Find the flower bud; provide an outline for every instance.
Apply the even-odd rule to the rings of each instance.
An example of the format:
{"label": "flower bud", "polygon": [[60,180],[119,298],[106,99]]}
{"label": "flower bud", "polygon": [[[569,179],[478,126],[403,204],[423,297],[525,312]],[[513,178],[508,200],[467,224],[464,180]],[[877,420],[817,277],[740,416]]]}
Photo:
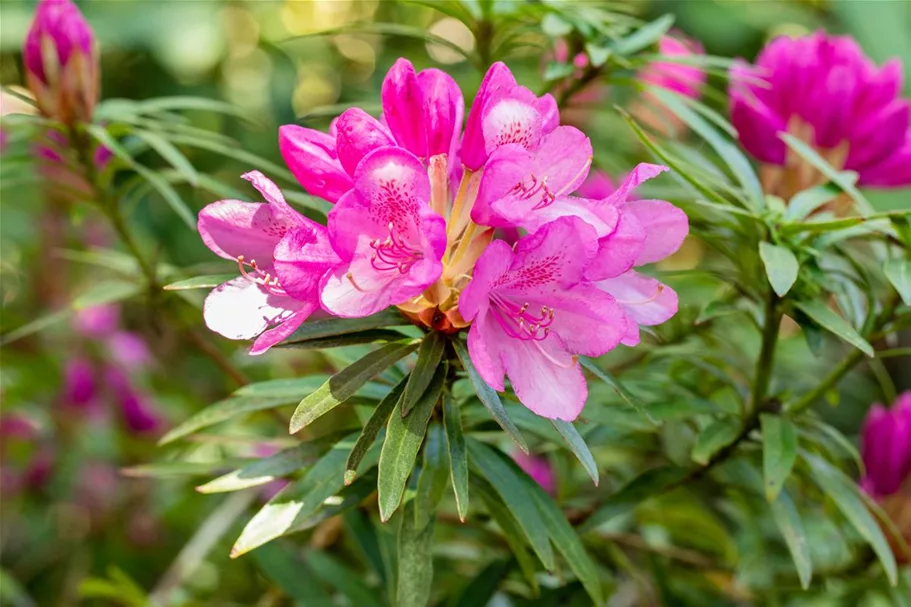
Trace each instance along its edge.
{"label": "flower bud", "polygon": [[40,0],[33,24],[27,35],[23,51],[28,86],[34,94],[41,112],[48,117],[70,124],[76,121],[90,121],[99,93],[99,60],[93,32],[77,7],[69,0]]}

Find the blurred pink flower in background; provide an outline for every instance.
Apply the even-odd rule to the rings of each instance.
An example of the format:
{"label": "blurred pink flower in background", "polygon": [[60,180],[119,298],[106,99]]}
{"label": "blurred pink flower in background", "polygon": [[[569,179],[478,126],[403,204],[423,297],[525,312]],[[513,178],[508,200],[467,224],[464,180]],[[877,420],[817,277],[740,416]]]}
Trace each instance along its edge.
{"label": "blurred pink flower in background", "polygon": [[545,456],[533,454],[527,454],[516,449],[512,454],[513,458],[520,468],[524,471],[548,493],[552,495],[556,494],[556,480],[553,469],[549,461]]}
{"label": "blurred pink flower in background", "polygon": [[24,491],[40,489],[50,478],[55,460],[52,446],[44,440],[41,426],[33,419],[24,413],[18,412],[4,413],[0,418],[0,496],[8,499],[16,496]]}
{"label": "blurred pink flower in background", "polygon": [[[659,39],[658,48],[659,53],[670,58],[680,58],[681,62],[665,61],[655,61],[640,69],[637,75],[638,79],[645,84],[668,90],[691,99],[698,99],[707,78],[704,68],[683,62],[689,57],[697,57],[704,54],[704,49],[698,41],[687,37],[680,32],[673,32]],[[681,132],[684,128],[684,123],[671,111],[666,109],[650,90],[645,90],[641,99],[631,103],[631,113],[640,121],[658,132],[668,135]]]}
{"label": "blurred pink flower in background", "polygon": [[767,191],[789,197],[796,192],[827,180],[812,169],[798,171],[805,164],[778,136],[788,132],[811,145],[836,168],[858,172],[860,185],[875,187],[899,187],[911,184],[911,102],[898,96],[902,89],[902,65],[894,58],[878,68],[864,53],[855,40],[846,36],[832,36],[820,31],[811,35],[798,38],[779,37],[767,44],[753,65],[740,61],[731,69],[729,89],[731,120],[745,149],[767,166],[763,176]]}

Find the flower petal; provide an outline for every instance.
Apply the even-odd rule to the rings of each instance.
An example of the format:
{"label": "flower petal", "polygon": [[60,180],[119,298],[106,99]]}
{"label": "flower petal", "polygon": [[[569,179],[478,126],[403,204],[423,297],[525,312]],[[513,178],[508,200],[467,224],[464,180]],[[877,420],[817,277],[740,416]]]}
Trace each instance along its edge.
{"label": "flower petal", "polygon": [[590,280],[600,280],[617,276],[631,269],[642,252],[646,241],[646,233],[634,214],[626,211],[625,206],[621,210],[615,230],[608,235],[599,239],[599,248],[586,271],[586,278]]}
{"label": "flower petal", "polygon": [[497,147],[508,144],[518,144],[529,150],[537,149],[543,133],[543,119],[537,108],[538,100],[532,92],[525,88],[516,86],[509,90],[500,92],[491,97],[485,108],[482,126],[486,154],[492,153]]}
{"label": "flower petal", "polygon": [[613,296],[629,317],[627,334],[622,343],[629,346],[636,345],[639,340],[639,326],[653,326],[665,322],[676,314],[678,307],[678,298],[676,292],[656,279],[630,270],[620,276],[595,283],[597,287]]}
{"label": "flower petal", "polygon": [[461,292],[459,300],[459,310],[462,317],[466,320],[471,321],[483,316],[487,311],[489,294],[495,283],[505,274],[509,271],[515,256],[512,247],[502,240],[495,240],[489,244],[476,263],[472,278],[466,287]]}
{"label": "flower petal", "polygon": [[279,128],[279,148],[286,164],[304,189],[311,195],[320,197],[333,203],[352,187],[351,179],[345,171],[337,157],[335,136],[294,125],[285,125]]}
{"label": "flower petal", "polygon": [[274,267],[282,289],[296,299],[318,303],[320,282],[325,273],[341,261],[330,243],[327,229],[319,224],[314,223],[290,230],[274,249]]}
{"label": "flower petal", "polygon": [[688,218],[684,212],[670,203],[662,200],[636,200],[627,203],[624,207],[624,211],[632,214],[645,231],[645,238],[642,250],[636,259],[635,266],[657,262],[676,252],[688,234]]}
{"label": "flower petal", "polygon": [[399,145],[421,158],[427,157],[427,143],[426,134],[423,129],[423,100],[416,72],[410,61],[400,57],[388,72],[383,82],[381,95],[384,119],[396,141]]}
{"label": "flower petal", "polygon": [[281,342],[295,332],[318,306],[317,303],[308,302],[303,305],[294,313],[288,317],[275,327],[262,333],[253,343],[250,352],[251,355],[258,355],[264,353],[273,346]]}
{"label": "flower petal", "polygon": [[427,157],[442,154],[453,155],[461,131],[464,112],[464,100],[458,84],[445,72],[435,69],[427,69],[420,72],[417,76],[422,95],[423,117],[422,129],[424,129],[427,143]]}
{"label": "flower petal", "polygon": [[243,255],[247,262],[254,260],[266,270],[271,264],[273,249],[290,226],[277,224],[274,233],[271,229],[275,218],[268,204],[244,202],[235,200],[223,200],[209,204],[200,211],[198,221],[198,230],[203,241],[209,249],[222,258],[234,260]]}
{"label": "flower petal", "polygon": [[864,186],[889,187],[905,187],[911,184],[911,129],[906,133],[904,142],[901,148],[894,152],[892,156],[864,169],[859,180],[859,184]]}
{"label": "flower petal", "polygon": [[501,392],[505,390],[504,380],[506,370],[500,356],[500,349],[504,339],[511,339],[504,333],[495,320],[486,315],[479,318],[471,327],[468,334],[467,342],[469,353],[472,363],[483,380],[494,389]]}
{"label": "flower petal", "polygon": [[308,309],[311,305],[285,296],[280,296],[269,292],[258,284],[244,277],[238,277],[222,284],[214,289],[206,298],[203,308],[203,315],[208,328],[230,339],[249,339],[258,335],[270,325],[280,323],[299,311]]}
{"label": "flower petal", "polygon": [[576,359],[565,351],[556,339],[548,338],[542,341],[511,339],[504,337],[501,355],[507,373],[517,396],[523,405],[538,415],[550,419],[558,419],[569,421],[576,419],[584,407],[587,396],[587,387],[583,372]]}
{"label": "flower petal", "polygon": [[463,165],[473,171],[482,167],[487,160],[488,155],[485,144],[482,126],[486,104],[491,97],[499,92],[516,86],[516,81],[508,67],[503,62],[495,62],[487,71],[475,97],[466,122],[460,154]]}
{"label": "flower petal", "polygon": [[625,204],[630,198],[632,191],[644,182],[653,178],[670,169],[665,166],[646,163],[639,163],[633,170],[628,173],[621,184],[610,195],[603,199],[602,203],[618,206]]}
{"label": "flower petal", "polygon": [[598,247],[595,233],[592,227],[577,218],[563,217],[544,226],[534,233],[519,240],[515,248],[515,257],[508,274],[498,281],[497,290],[510,293],[520,298],[533,295],[537,299],[575,284],[579,281]]}
{"label": "flower petal", "polygon": [[353,176],[359,162],[370,152],[380,147],[391,146],[395,143],[388,131],[380,122],[359,108],[350,108],[339,116],[336,123],[337,135],[337,151],[339,160],[342,166],[349,175]]}

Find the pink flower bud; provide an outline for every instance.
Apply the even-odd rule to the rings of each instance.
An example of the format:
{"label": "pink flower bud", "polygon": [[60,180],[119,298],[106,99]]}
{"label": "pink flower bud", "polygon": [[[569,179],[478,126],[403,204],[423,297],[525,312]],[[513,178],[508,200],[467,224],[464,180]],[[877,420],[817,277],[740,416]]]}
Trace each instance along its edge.
{"label": "pink flower bud", "polygon": [[869,411],[864,423],[861,439],[862,455],[866,469],[866,475],[861,484],[873,497],[880,498],[897,494],[904,484],[911,482],[911,391],[900,395],[890,410],[877,403]]}
{"label": "pink flower bud", "polygon": [[23,54],[28,83],[43,114],[68,124],[73,122],[90,120],[98,98],[99,88],[99,60],[93,32],[77,7],[69,0],[40,0],[33,24],[26,37]]}

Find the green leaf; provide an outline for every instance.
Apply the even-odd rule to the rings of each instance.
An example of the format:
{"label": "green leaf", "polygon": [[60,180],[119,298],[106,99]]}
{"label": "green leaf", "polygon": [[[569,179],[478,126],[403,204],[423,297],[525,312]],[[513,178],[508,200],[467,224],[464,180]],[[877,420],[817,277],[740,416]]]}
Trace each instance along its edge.
{"label": "green leaf", "polygon": [[316,577],[307,565],[302,561],[291,547],[277,543],[268,546],[264,546],[257,550],[252,555],[263,575],[275,584],[294,601],[295,607],[334,607],[335,603],[319,583]]}
{"label": "green leaf", "polygon": [[231,274],[222,274],[202,276],[195,277],[178,281],[164,286],[163,290],[182,290],[212,288],[217,287],[223,283],[238,277],[237,273]]}
{"label": "green leaf", "polygon": [[344,481],[346,485],[351,483],[355,477],[357,468],[362,458],[374,443],[381,430],[385,427],[390,416],[401,398],[408,378],[406,377],[390,391],[388,395],[377,405],[364,427],[349,455],[347,461]]}
{"label": "green leaf", "polygon": [[330,377],[325,374],[316,374],[300,377],[275,379],[248,384],[236,390],[231,396],[283,397],[292,402],[299,399],[301,393],[315,390],[323,384]]}
{"label": "green leaf", "polygon": [[457,355],[479,399],[500,426],[524,452],[528,454],[528,447],[524,438],[518,429],[508,416],[497,392],[486,383],[480,376],[473,365],[466,347],[462,341],[457,339],[452,341]]}
{"label": "green leaf", "polygon": [[428,387],[414,408],[413,414],[404,419],[401,414],[401,400],[397,405],[388,422],[379,462],[378,497],[380,517],[383,522],[388,521],[401,502],[405,487],[414,467],[415,459],[423,441],[431,415],[443,389],[449,366],[445,364],[438,367]]}
{"label": "green leaf", "polygon": [[642,404],[625,389],[622,384],[606,371],[602,369],[592,360],[586,357],[579,356],[579,361],[582,366],[608,385],[617,393],[626,404],[639,413],[654,426],[659,426],[660,424],[645,408]]}
{"label": "green leaf", "polygon": [[434,520],[422,527],[416,526],[413,502],[409,502],[403,511],[400,520],[397,545],[398,559],[398,568],[396,598],[396,607],[425,607],[429,604],[433,578],[433,560],[432,556]]}
{"label": "green leaf", "polygon": [[[324,502],[342,489],[345,464],[356,435],[352,434],[336,444],[322,457],[298,480],[291,483],[276,495],[255,514],[245,527],[231,551],[231,557],[235,558],[287,533],[295,530],[322,507]],[[375,449],[362,462],[360,470],[365,470],[375,464],[378,453]]]}
{"label": "green leaf", "polygon": [[319,451],[315,443],[302,443],[302,444],[283,450],[273,455],[260,459],[197,487],[197,491],[204,494],[236,491],[265,484],[281,477],[299,470],[311,462],[318,455]]}
{"label": "green leaf", "polygon": [[731,418],[723,418],[713,422],[703,430],[697,437],[691,454],[692,460],[701,465],[707,465],[710,460],[718,451],[734,442],[740,431],[739,423]]}
{"label": "green leaf", "polygon": [[630,35],[622,39],[613,45],[613,51],[619,55],[630,56],[657,43],[660,38],[670,29],[674,22],[674,15],[670,14],[666,14],[636,30]]}
{"label": "green leaf", "polygon": [[143,140],[182,175],[191,186],[196,187],[200,184],[197,172],[188,159],[169,141],[158,134],[151,131],[139,129],[133,129],[132,134]]}
{"label": "green leaf", "polygon": [[180,110],[186,111],[191,110],[206,111],[231,115],[252,122],[259,122],[252,119],[250,113],[243,108],[224,102],[205,97],[183,96],[156,97],[156,98],[139,102],[134,102],[137,109],[143,113],[154,113],[163,111]]}
{"label": "green leaf", "polygon": [[521,472],[508,465],[500,455],[490,447],[474,439],[469,438],[467,444],[473,468],[492,485],[522,529],[532,548],[546,569],[553,571],[555,567],[554,553],[548,537],[547,529],[531,492],[523,481]]}
{"label": "green leaf", "polygon": [[447,486],[449,470],[444,431],[442,425],[438,423],[433,423],[428,430],[423,450],[423,456],[415,500],[416,528],[422,528],[428,524],[440,501]]}
{"label": "green leaf", "polygon": [[382,342],[387,343],[400,341],[409,337],[399,331],[382,329],[373,329],[359,332],[295,342],[288,344],[284,343],[275,345],[279,348],[296,349],[311,349],[315,350],[328,349],[348,346]]}
{"label": "green leaf", "polygon": [[348,399],[363,385],[370,379],[416,349],[419,342],[394,342],[376,349],[332,377],[314,392],[302,399],[292,416],[290,424],[290,433],[296,433],[313,421]]}
{"label": "green leaf", "polygon": [[799,269],[799,263],[793,252],[785,247],[762,241],[759,245],[759,252],[772,288],[779,297],[784,297],[791,288],[796,280]]}
{"label": "green leaf", "polygon": [[196,217],[179,195],[163,177],[144,166],[136,162],[125,148],[109,134],[105,128],[99,125],[89,125],[85,127],[91,136],[101,144],[110,149],[114,156],[122,161],[145,180],[154,189],[159,193],[175,212],[188,226],[192,230],[196,231]]}
{"label": "green leaf", "polygon": [[473,490],[479,495],[486,506],[491,517],[500,528],[504,537],[519,565],[534,594],[538,595],[539,587],[536,572],[536,561],[534,555],[530,552],[529,547],[525,534],[509,509],[499,498],[491,485],[482,479],[475,476],[472,480]]}
{"label": "green leaf", "polygon": [[860,494],[861,490],[858,486],[830,464],[820,457],[804,452],[803,457],[809,464],[813,472],[812,478],[834,502],[837,507],[856,530],[871,546],[882,564],[889,580],[894,585],[897,581],[897,567],[894,555],[879,525],[865,504]]}
{"label": "green leaf", "polygon": [[597,465],[587,445],[582,437],[571,422],[560,420],[551,420],[554,426],[569,447],[572,452],[582,464],[587,473],[596,487],[599,483],[599,474]]}
{"label": "green leaf", "polygon": [[350,604],[360,607],[383,607],[383,602],[377,598],[378,592],[365,584],[361,574],[350,569],[337,559],[331,556],[328,552],[320,550],[307,550],[305,560],[312,572],[324,582],[331,586],[350,600]]}
{"label": "green leaf", "polygon": [[893,259],[886,262],[884,266],[884,272],[886,277],[897,291],[905,305],[911,306],[911,260],[905,259]]}
{"label": "green leaf", "polygon": [[832,182],[865,208],[861,210],[872,208],[869,202],[854,185],[856,177],[848,173],[836,170],[830,165],[810,146],[798,138],[788,133],[780,132],[778,135],[788,147],[816,168]]}
{"label": "green leaf", "polygon": [[789,419],[777,415],[761,414],[761,420],[763,447],[763,464],[765,492],[768,502],[774,502],[779,494],[796,461],[798,444],[797,429]]}
{"label": "green leaf", "polygon": [[124,476],[134,478],[154,478],[158,479],[190,477],[195,476],[204,476],[220,472],[237,464],[235,460],[225,460],[210,462],[179,461],[154,462],[121,468],[119,473]]}
{"label": "green leaf", "polygon": [[701,116],[684,102],[678,94],[660,87],[651,86],[647,89],[688,126],[708,143],[728,166],[743,188],[747,196],[753,203],[753,209],[763,209],[765,198],[761,184],[749,160],[739,147],[726,137],[720,134]]}
{"label": "green leaf", "polygon": [[825,303],[818,301],[797,302],[796,306],[810,318],[822,327],[854,346],[870,357],[874,357],[874,351],[871,345],[844,319],[831,310]]}
{"label": "green leaf", "polygon": [[397,309],[391,308],[370,316],[362,318],[346,319],[335,318],[309,319],[287,339],[283,341],[283,345],[288,346],[299,342],[328,337],[343,335],[392,326],[401,326],[411,324]]}
{"label": "green leaf", "polygon": [[672,466],[661,466],[643,472],[628,482],[616,492],[607,498],[595,512],[581,527],[581,531],[590,531],[620,515],[625,514],[650,497],[664,492],[670,487],[686,478],[690,472],[687,468]]}
{"label": "green leaf", "polygon": [[500,583],[504,579],[511,569],[511,560],[494,560],[483,569],[460,591],[456,600],[451,603],[452,607],[476,607],[489,605]]}
{"label": "green leaf", "polygon": [[167,444],[202,429],[233,418],[243,414],[270,409],[293,403],[293,398],[283,397],[237,397],[233,396],[217,402],[203,409],[172,429],[159,440],[159,445]]}
{"label": "green leaf", "polygon": [[401,415],[407,416],[429,385],[441,362],[446,345],[446,339],[439,331],[432,331],[424,337],[419,348],[415,367],[406,386],[401,406]]}
{"label": "green leaf", "polygon": [[788,492],[784,490],[778,495],[778,499],[771,502],[771,509],[773,518],[780,531],[791,554],[803,589],[808,589],[812,576],[812,564],[808,540],[799,514]]}
{"label": "green leaf", "polygon": [[454,400],[447,389],[443,395],[442,402],[443,418],[450,463],[450,475],[458,513],[460,520],[464,522],[467,516],[469,505],[469,482],[467,454],[458,402]]}
{"label": "green leaf", "polygon": [[792,197],[788,203],[784,218],[790,221],[799,221],[804,219],[816,210],[839,196],[844,191],[836,184],[827,181],[827,183],[807,189],[798,193]]}

